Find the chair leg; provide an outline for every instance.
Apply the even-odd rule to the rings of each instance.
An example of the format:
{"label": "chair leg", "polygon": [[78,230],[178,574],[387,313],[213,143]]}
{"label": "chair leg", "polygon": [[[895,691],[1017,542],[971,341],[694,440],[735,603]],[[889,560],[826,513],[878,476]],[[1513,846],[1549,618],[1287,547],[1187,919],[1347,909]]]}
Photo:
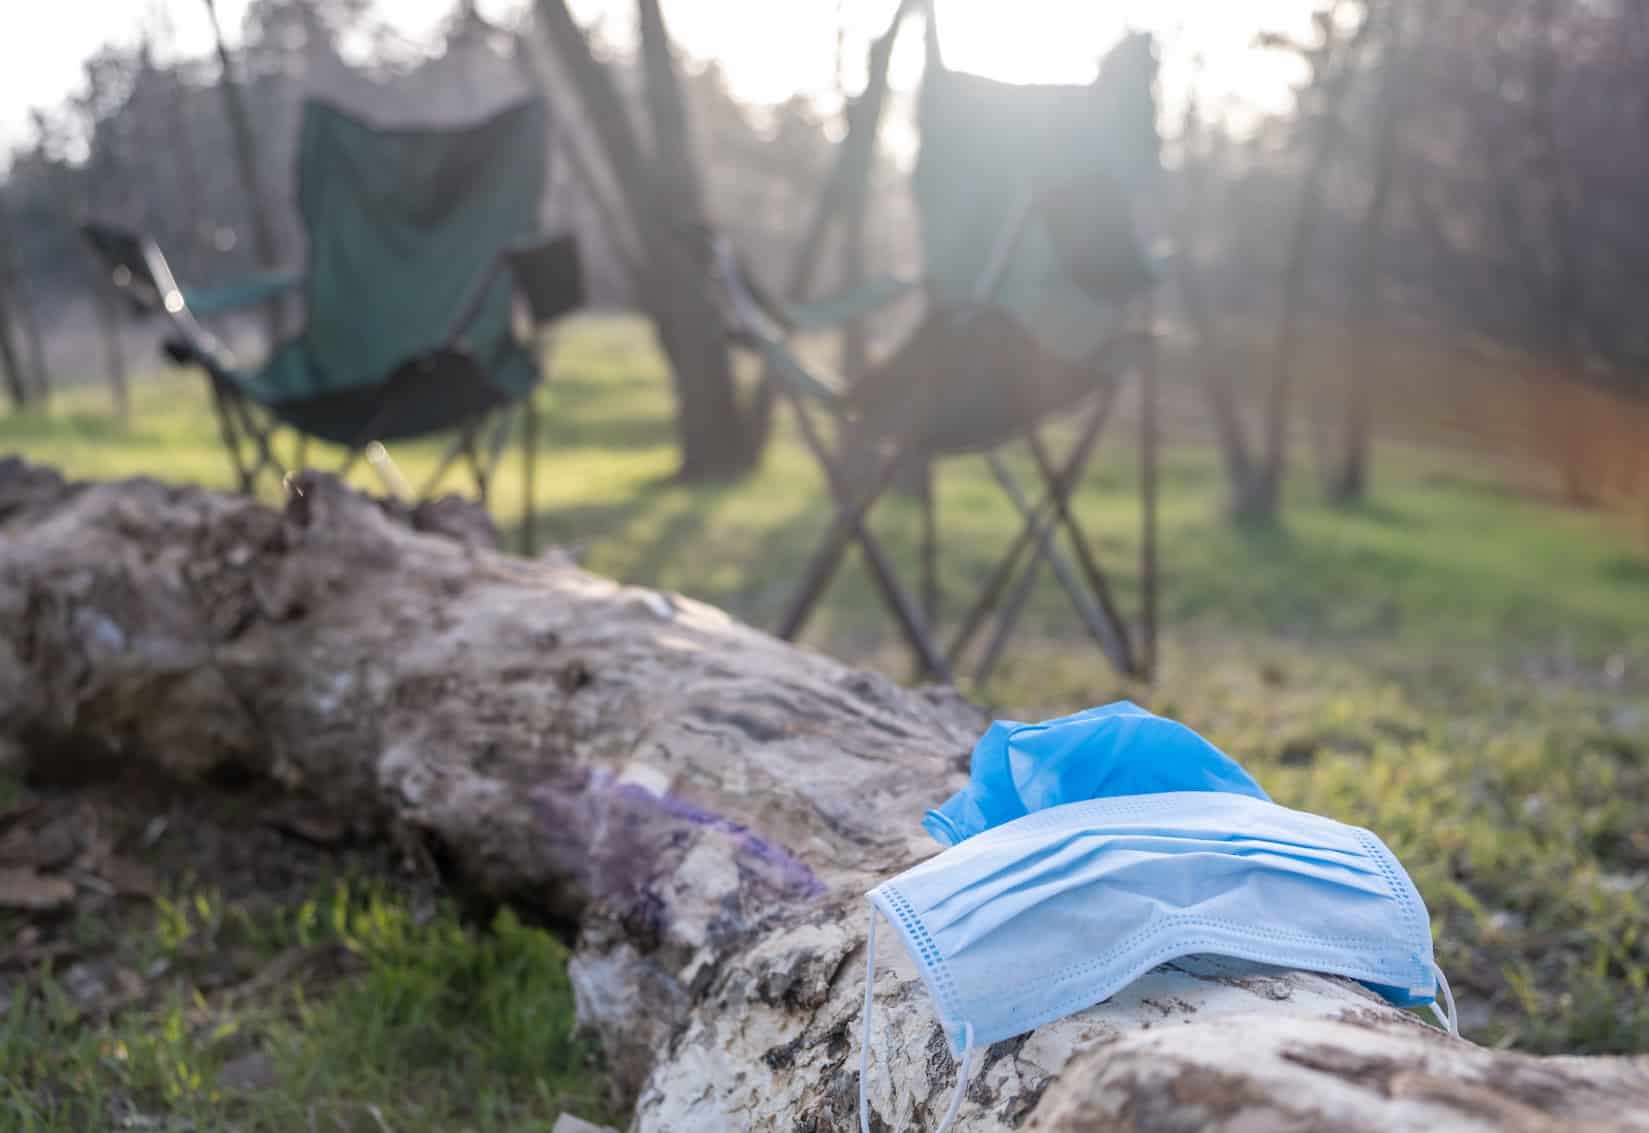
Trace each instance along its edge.
{"label": "chair leg", "polygon": [[478,501],[485,510],[489,504],[490,475],[483,454],[477,447],[477,439],[482,426],[482,422],[478,422],[463,433],[462,451],[473,481],[476,485]]}
{"label": "chair leg", "polygon": [[536,507],[534,495],[536,480],[535,474],[538,443],[538,415],[533,394],[529,392],[523,403],[522,432],[523,468],[521,528],[521,551],[524,556],[531,557],[536,553]]}
{"label": "chair leg", "polygon": [[274,423],[260,425],[250,405],[243,398],[235,397],[233,404],[240,418],[240,428],[250,438],[256,458],[246,474],[246,492],[254,490],[257,476],[267,468],[279,480],[284,480],[287,471],[272,449],[271,434],[276,427]]}
{"label": "chair leg", "polygon": [[802,573],[802,583],[798,588],[780,624],[778,635],[787,640],[793,639],[800,631],[837,570],[848,545],[857,536],[863,538],[863,517],[892,480],[897,464],[893,455],[884,456],[877,473],[855,500],[846,498],[841,478],[829,460],[828,452],[804,406],[797,404],[803,435],[826,470],[826,477],[837,503],[837,514],[823,541]]}
{"label": "chair leg", "polygon": [[241,450],[241,443],[228,400],[236,395],[222,387],[219,380],[209,375],[214,413],[218,422],[220,437],[234,469],[238,491],[248,495],[252,490],[252,477],[246,467]]}
{"label": "chair leg", "polygon": [[934,641],[916,607],[899,581],[886,553],[865,522],[865,514],[890,484],[901,463],[896,452],[885,455],[867,490],[853,498],[804,404],[792,395],[792,399],[804,440],[823,468],[838,510],[830,531],[804,571],[803,580],[779,625],[779,636],[792,640],[800,631],[832,579],[850,542],[857,541],[863,550],[872,578],[900,625],[902,632],[927,674],[950,683],[953,679],[950,666]]}
{"label": "chair leg", "polygon": [[1159,436],[1154,311],[1152,296],[1146,295],[1143,316],[1147,331],[1139,378],[1141,401],[1141,559],[1140,675],[1147,680],[1154,679],[1157,657],[1158,548],[1157,543],[1158,452]]}
{"label": "chair leg", "polygon": [[[1052,541],[1056,525],[1051,517],[1045,517],[1035,538],[1036,549],[1021,575],[1015,590],[999,615],[996,628],[975,670],[975,682],[983,683],[993,669],[1029,599],[1042,558],[1057,550]],[[1074,450],[1075,461],[1069,460],[1059,469],[1060,477],[1056,489],[1067,494],[1074,483],[1074,471],[1086,465],[1091,448],[1085,435]],[[1046,498],[1038,503],[1038,512],[1042,513]]]}
{"label": "chair leg", "polygon": [[[1033,555],[1020,573],[1019,580],[998,616],[995,629],[974,670],[974,681],[982,685],[989,677],[1007,644],[1034,589],[1042,559],[1041,550]],[[1046,549],[1052,525],[1047,523],[1037,541],[1040,548]]]}
{"label": "chair leg", "polygon": [[[1069,491],[1054,493],[1053,500],[1060,523],[1069,535],[1077,562],[1081,568],[1094,599],[1098,604],[1117,642],[1120,670],[1128,675],[1138,676],[1138,668],[1126,621],[1122,616],[1111,594],[1108,582],[1094,559],[1089,542],[1069,504]],[[1027,440],[1044,479],[1051,481],[1057,472],[1036,430],[1027,432]],[[1064,571],[1054,548],[1050,546],[1048,558],[1057,575]]]}
{"label": "chair leg", "polygon": [[921,482],[920,501],[922,512],[922,527],[920,553],[921,565],[922,611],[930,627],[938,624],[940,614],[939,605],[940,601],[937,566],[938,542],[933,460],[923,460],[921,467]]}
{"label": "chair leg", "polygon": [[450,444],[435,468],[420,487],[416,499],[423,500],[429,497],[451,466],[464,450],[466,437],[460,436]]}
{"label": "chair leg", "polygon": [[[1102,576],[1085,568],[1084,573],[1089,575],[1090,590],[1086,590],[1062,552],[1051,540],[1051,527],[1044,555],[1053,571],[1089,630],[1113,664],[1122,672],[1132,673],[1132,659],[1124,626],[1118,621]],[[1017,481],[998,454],[992,453],[988,459],[993,474],[1022,516],[1031,520],[1035,513]],[[1053,499],[1057,525],[1064,525],[1069,512],[1061,495],[1055,493]],[[1085,551],[1080,530],[1073,531],[1067,526],[1074,543]]]}
{"label": "chair leg", "polygon": [[1053,490],[1072,485],[1090,458],[1116,401],[1118,388],[1114,381],[1104,389],[1090,413],[1082,433],[1062,467],[1057,481],[1048,484],[1034,509],[1034,518],[1025,521],[1010,548],[999,561],[964,617],[947,655],[953,665],[958,663],[1011,581],[1026,550],[1033,545],[1041,546],[1048,540],[1055,520],[1050,504]]}

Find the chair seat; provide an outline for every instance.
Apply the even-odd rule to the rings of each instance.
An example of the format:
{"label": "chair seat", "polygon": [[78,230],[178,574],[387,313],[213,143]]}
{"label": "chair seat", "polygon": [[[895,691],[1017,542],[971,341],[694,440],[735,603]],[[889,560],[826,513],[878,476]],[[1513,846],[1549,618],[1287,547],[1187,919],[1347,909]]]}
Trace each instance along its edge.
{"label": "chair seat", "polygon": [[851,389],[849,402],[867,433],[901,440],[913,452],[932,457],[990,450],[1023,436],[1026,430],[1067,409],[1096,391],[1108,377],[1096,364],[1075,364],[1039,347],[1012,316],[996,307],[971,310],[940,310],[929,315],[892,356],[871,370]]}
{"label": "chair seat", "polygon": [[469,353],[456,349],[436,349],[408,360],[380,382],[342,386],[313,379],[301,339],[288,342],[255,375],[230,374],[238,390],[287,424],[314,438],[354,447],[371,440],[390,441],[415,438],[453,429],[529,394],[540,378],[540,371],[526,350],[512,345],[495,365],[484,370]]}

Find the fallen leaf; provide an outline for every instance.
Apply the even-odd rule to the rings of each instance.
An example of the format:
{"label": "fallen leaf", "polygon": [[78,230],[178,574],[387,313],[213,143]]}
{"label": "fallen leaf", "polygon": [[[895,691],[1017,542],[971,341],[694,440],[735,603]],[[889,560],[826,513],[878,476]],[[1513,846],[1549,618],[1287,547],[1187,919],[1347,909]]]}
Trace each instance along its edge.
{"label": "fallen leaf", "polygon": [[70,903],[75,896],[75,886],[63,878],[40,875],[31,867],[10,868],[0,868],[0,907],[16,909],[39,910],[57,909]]}

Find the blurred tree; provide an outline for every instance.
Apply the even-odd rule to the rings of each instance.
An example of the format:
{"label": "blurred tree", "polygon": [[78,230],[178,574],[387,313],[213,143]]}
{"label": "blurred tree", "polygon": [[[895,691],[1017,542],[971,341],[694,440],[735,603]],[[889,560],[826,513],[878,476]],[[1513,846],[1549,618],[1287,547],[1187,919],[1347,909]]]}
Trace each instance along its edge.
{"label": "blurred tree", "polygon": [[10,208],[5,199],[4,186],[0,186],[0,308],[9,308],[15,325],[21,334],[27,354],[26,377],[23,382],[27,402],[44,403],[50,396],[51,377],[35,304],[35,288],[23,256]]}
{"label": "blurred tree", "polygon": [[5,274],[0,272],[0,378],[3,382],[14,410],[25,408],[31,400],[29,386],[15,343],[12,331],[12,318],[13,298]]}
{"label": "blurred tree", "polygon": [[1374,79],[1378,89],[1374,104],[1377,137],[1372,149],[1369,193],[1349,265],[1347,325],[1358,357],[1347,368],[1337,453],[1329,455],[1328,495],[1335,503],[1361,503],[1367,496],[1374,390],[1385,338],[1392,328],[1381,318],[1379,276],[1399,160],[1398,150],[1415,105],[1413,75],[1408,59],[1410,39],[1426,36],[1433,24],[1438,0],[1383,0],[1370,4],[1365,15],[1370,27],[1369,45],[1377,60]]}
{"label": "blurred tree", "polygon": [[[253,245],[260,268],[272,271],[280,266],[273,226],[263,194],[259,175],[256,139],[218,16],[215,0],[203,0],[211,26],[220,69],[218,84],[233,142],[233,153],[253,237]],[[284,322],[284,301],[278,296],[269,301],[267,312],[267,341],[271,350],[279,340]],[[320,24],[311,4],[300,4],[300,13],[307,17],[306,26],[312,28]]]}
{"label": "blurred tree", "polygon": [[[84,67],[86,89],[78,103],[89,141],[89,151],[84,174],[82,215],[125,220],[135,186],[125,165],[129,121],[119,113],[131,93],[135,72],[135,61],[121,52],[108,48],[88,60]],[[130,421],[130,397],[119,300],[109,280],[88,262],[88,271],[92,278],[96,312],[116,417],[123,423]]]}
{"label": "blurred tree", "polygon": [[643,97],[652,152],[645,151],[612,69],[596,58],[587,35],[560,0],[538,0],[538,23],[583,109],[590,130],[596,138],[635,241],[640,270],[634,282],[671,368],[677,406],[677,432],[681,453],[680,477],[691,480],[728,478],[752,468],[766,438],[772,403],[764,396],[741,398],[720,320],[704,282],[705,265],[698,260],[691,234],[706,224],[705,200],[689,117],[671,44],[656,0],[638,0]]}
{"label": "blurred tree", "polygon": [[1282,278],[1281,311],[1276,325],[1272,374],[1265,401],[1264,462],[1239,514],[1244,519],[1266,522],[1276,519],[1288,465],[1287,452],[1297,364],[1298,341],[1305,314],[1305,295],[1320,218],[1320,198],[1326,176],[1335,161],[1343,137],[1342,106],[1373,18],[1365,9],[1349,37],[1340,32],[1338,22],[1343,5],[1337,0],[1314,16],[1319,41],[1309,47],[1282,42],[1306,60],[1312,75],[1298,109],[1299,128],[1305,131],[1304,165]]}
{"label": "blurred tree", "polygon": [[1220,148],[1225,139],[1221,133],[1204,129],[1197,98],[1188,98],[1179,135],[1179,203],[1172,221],[1179,250],[1173,261],[1175,280],[1197,353],[1192,365],[1208,403],[1227,483],[1227,513],[1236,518],[1250,514],[1255,508],[1252,498],[1259,481],[1252,449],[1239,407],[1229,358],[1220,341],[1220,329],[1204,288],[1202,256],[1215,174],[1221,167]]}

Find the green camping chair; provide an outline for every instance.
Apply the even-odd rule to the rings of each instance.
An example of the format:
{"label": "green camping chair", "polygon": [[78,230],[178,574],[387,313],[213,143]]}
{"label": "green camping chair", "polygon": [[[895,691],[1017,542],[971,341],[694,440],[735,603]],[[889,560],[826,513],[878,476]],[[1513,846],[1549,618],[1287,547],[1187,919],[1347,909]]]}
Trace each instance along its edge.
{"label": "green camping chair", "polygon": [[[838,513],[777,628],[785,638],[799,634],[852,544],[860,545],[874,581],[925,674],[946,680],[993,616],[996,624],[974,671],[980,681],[989,674],[1022,612],[1041,561],[1048,562],[1092,636],[1119,672],[1148,677],[1155,659],[1155,409],[1150,330],[1151,277],[1118,171],[1138,170],[1142,157],[1106,143],[1115,136],[1095,129],[1111,108],[1105,81],[1086,86],[1015,86],[947,70],[931,54],[918,109],[921,146],[912,184],[920,216],[926,275],[921,281],[876,280],[845,295],[805,304],[785,304],[761,287],[727,239],[709,233],[708,252],[733,340],[757,351],[798,416],[802,438],[823,467]],[[917,606],[865,518],[902,469],[921,468],[940,456],[983,452],[1023,524],[966,613],[948,648],[941,648],[930,627],[937,620],[937,537],[930,492],[925,503],[921,558],[923,603]],[[1141,611],[1137,634],[1123,615],[1071,504],[1071,494],[1094,450],[1127,371],[1141,373],[1142,528]],[[788,341],[792,333],[842,323],[916,290],[926,298],[926,314],[905,344],[851,387],[800,362]],[[813,415],[820,408],[876,443],[874,467],[853,469],[828,443]],[[1012,441],[1026,442],[1043,486],[1034,501],[999,453]],[[1051,418],[1076,416],[1075,445],[1057,460],[1041,433]]]}
{"label": "green camping chair", "polygon": [[[525,474],[523,538],[530,548],[536,423],[531,395],[542,375],[533,351],[514,333],[514,297],[523,297],[535,328],[543,328],[584,301],[578,251],[571,236],[538,236],[548,145],[547,108],[537,99],[516,104],[475,125],[457,129],[379,130],[318,100],[304,105],[297,161],[297,198],[308,239],[308,269],[302,274],[268,274],[208,292],[182,288],[153,241],[108,225],[87,224],[82,234],[139,311],[163,314],[173,332],[165,347],[175,362],[201,366],[210,380],[220,430],[243,491],[254,490],[261,474],[286,475],[272,440],[276,427],[288,426],[299,434],[299,463],[308,437],[346,446],[345,472],[363,453],[374,460],[396,494],[405,494],[381,443],[450,431],[457,435],[416,500],[427,496],[456,461],[466,462],[482,503],[517,413],[522,417]],[[258,303],[294,288],[305,298],[305,328],[281,344],[257,369],[243,369],[200,319]]]}

